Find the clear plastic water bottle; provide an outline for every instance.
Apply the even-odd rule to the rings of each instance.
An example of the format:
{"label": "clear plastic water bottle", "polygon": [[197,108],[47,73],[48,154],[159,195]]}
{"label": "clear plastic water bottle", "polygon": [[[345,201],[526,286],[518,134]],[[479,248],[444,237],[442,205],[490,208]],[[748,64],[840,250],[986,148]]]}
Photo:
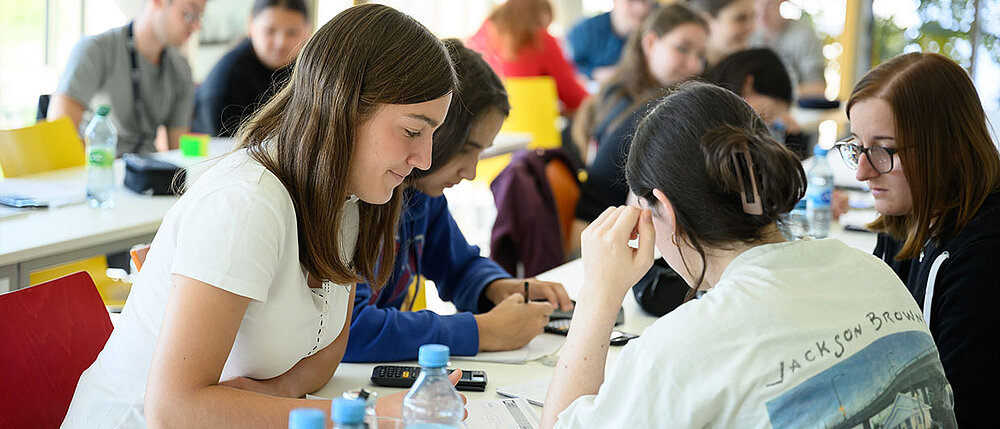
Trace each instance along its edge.
{"label": "clear plastic water bottle", "polygon": [[313,408],[295,408],[289,414],[288,429],[325,429],[326,417],[323,411]]}
{"label": "clear plastic water bottle", "polygon": [[784,235],[786,239],[790,241],[799,240],[809,236],[809,226],[807,214],[807,198],[803,197],[796,205],[789,214],[781,216],[781,222],[778,227]]}
{"label": "clear plastic water bottle", "polygon": [[115,128],[108,118],[111,108],[107,105],[101,105],[85,131],[87,162],[87,196],[89,204],[96,208],[109,208],[114,206],[114,198],[115,181],[113,165],[116,155],[117,133]]}
{"label": "clear plastic water bottle", "polygon": [[450,355],[450,350],[447,346],[438,344],[427,344],[420,347],[418,354],[418,363],[422,368],[414,385],[403,399],[402,415],[406,429],[455,428],[460,428],[464,413],[463,401],[447,376],[446,366]]}
{"label": "clear plastic water bottle", "polygon": [[810,235],[815,238],[824,238],[828,236],[832,217],[831,206],[832,194],[834,189],[833,172],[827,160],[827,150],[816,144],[814,151],[814,163],[807,173],[808,181],[806,196],[807,203],[806,210]]}
{"label": "clear plastic water bottle", "polygon": [[337,398],[332,401],[331,410],[331,417],[334,422],[333,429],[365,429],[366,405],[364,400],[359,398],[352,399],[342,398]]}

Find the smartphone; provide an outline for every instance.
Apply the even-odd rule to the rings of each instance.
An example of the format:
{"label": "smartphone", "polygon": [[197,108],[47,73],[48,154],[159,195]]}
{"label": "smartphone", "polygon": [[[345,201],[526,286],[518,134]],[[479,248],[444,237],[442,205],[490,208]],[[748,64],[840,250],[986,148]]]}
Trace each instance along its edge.
{"label": "smartphone", "polygon": [[[554,321],[566,319],[571,319],[573,315],[573,310],[567,311],[563,311],[556,308],[549,316],[550,320]],[[624,323],[624,311],[621,307],[616,317],[615,325],[619,325]],[[575,308],[576,301],[572,301]]]}
{"label": "smartphone", "polygon": [[626,333],[618,330],[613,330],[611,334],[610,343],[611,346],[622,346],[628,343],[632,339],[636,338],[640,335]]}

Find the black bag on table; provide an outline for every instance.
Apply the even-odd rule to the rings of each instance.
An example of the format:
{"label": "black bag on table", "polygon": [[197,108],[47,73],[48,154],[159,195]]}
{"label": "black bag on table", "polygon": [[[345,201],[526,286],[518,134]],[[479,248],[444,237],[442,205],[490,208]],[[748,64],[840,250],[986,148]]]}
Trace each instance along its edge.
{"label": "black bag on table", "polygon": [[127,188],[141,194],[164,195],[179,194],[179,190],[183,189],[185,174],[184,169],[174,164],[146,155],[141,155],[126,153],[122,157],[126,164],[126,170],[124,183]]}
{"label": "black bag on table", "polygon": [[683,303],[684,299],[690,288],[683,278],[670,267],[663,258],[658,258],[642,279],[633,286],[634,297],[642,309],[658,317],[668,313]]}

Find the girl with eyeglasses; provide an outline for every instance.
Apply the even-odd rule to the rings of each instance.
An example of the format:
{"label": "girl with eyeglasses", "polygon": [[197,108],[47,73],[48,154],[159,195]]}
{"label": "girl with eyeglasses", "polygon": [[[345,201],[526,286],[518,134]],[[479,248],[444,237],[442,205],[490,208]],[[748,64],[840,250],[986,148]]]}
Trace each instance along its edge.
{"label": "girl with eyeglasses", "polygon": [[996,356],[992,351],[1000,326],[993,307],[1000,298],[1000,155],[989,134],[985,114],[972,82],[964,69],[944,56],[928,53],[910,53],[895,58],[868,72],[855,87],[847,105],[852,137],[836,145],[848,166],[857,169],[856,179],[868,183],[879,217],[868,227],[879,233],[875,254],[890,265],[907,286],[921,308],[940,351],[946,374],[954,389],[956,414],[962,427],[982,427],[995,420],[992,411],[994,388],[1000,380]]}
{"label": "girl with eyeglasses", "polygon": [[[900,420],[934,422],[939,427],[955,427],[948,384],[930,332],[919,318],[920,310],[894,272],[871,255],[833,239],[786,241],[776,227],[778,216],[791,210],[804,194],[807,181],[797,156],[770,136],[767,126],[743,99],[726,89],[703,83],[689,83],[656,104],[639,124],[628,157],[625,178],[640,207],[609,208],[582,233],[584,278],[569,332],[546,397],[541,427],[699,428],[704,427],[894,427]],[[619,307],[628,290],[652,265],[654,244],[700,298],[686,302],[660,318],[626,346],[605,375],[608,340]],[[638,249],[627,245],[631,238],[638,238]]]}

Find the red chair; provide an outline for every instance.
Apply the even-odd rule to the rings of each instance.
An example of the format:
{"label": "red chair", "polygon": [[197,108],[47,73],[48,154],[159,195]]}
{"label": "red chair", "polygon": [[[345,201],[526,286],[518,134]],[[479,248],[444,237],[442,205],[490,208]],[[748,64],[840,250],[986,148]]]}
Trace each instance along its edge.
{"label": "red chair", "polygon": [[0,295],[0,427],[58,428],[66,414],[78,381],[83,371],[93,363],[107,341],[113,329],[108,313],[90,276],[85,272],[78,272],[42,284]]}

